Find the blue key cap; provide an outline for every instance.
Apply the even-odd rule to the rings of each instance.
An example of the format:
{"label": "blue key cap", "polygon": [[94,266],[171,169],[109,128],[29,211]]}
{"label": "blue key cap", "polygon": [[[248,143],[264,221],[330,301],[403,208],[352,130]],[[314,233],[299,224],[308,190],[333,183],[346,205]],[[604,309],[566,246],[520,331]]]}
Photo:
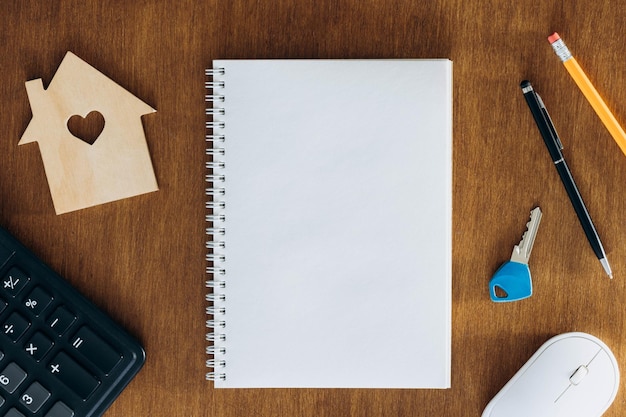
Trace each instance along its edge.
{"label": "blue key cap", "polygon": [[532,296],[532,283],[530,270],[527,264],[510,261],[508,261],[499,268],[491,279],[489,286],[491,300],[495,302],[504,302],[520,300]]}

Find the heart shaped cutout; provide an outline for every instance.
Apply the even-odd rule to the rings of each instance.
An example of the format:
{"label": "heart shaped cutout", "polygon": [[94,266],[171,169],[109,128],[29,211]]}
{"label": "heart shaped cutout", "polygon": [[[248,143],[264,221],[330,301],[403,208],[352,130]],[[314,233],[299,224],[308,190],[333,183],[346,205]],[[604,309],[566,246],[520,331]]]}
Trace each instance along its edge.
{"label": "heart shaped cutout", "polygon": [[67,127],[72,135],[90,145],[93,145],[103,131],[105,123],[105,119],[101,113],[97,111],[92,111],[85,117],[78,115],[74,115],[67,121]]}

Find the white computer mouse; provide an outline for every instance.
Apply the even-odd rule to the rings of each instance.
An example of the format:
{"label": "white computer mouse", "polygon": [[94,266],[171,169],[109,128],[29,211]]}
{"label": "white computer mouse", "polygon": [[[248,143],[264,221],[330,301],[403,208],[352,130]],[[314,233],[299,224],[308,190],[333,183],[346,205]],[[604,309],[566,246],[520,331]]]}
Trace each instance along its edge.
{"label": "white computer mouse", "polygon": [[558,416],[579,417],[597,417],[602,415],[612,403],[616,396],[620,380],[618,364],[611,350],[599,339],[586,333],[574,332],[555,336],[542,345],[539,349],[489,403],[481,417],[554,417]]}

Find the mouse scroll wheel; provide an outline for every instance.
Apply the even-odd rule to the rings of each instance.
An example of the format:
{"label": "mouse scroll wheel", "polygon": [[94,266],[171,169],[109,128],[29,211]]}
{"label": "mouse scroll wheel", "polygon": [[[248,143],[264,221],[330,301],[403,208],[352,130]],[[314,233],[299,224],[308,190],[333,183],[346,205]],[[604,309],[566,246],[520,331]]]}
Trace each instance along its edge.
{"label": "mouse scroll wheel", "polygon": [[570,382],[574,385],[578,385],[582,380],[588,373],[589,372],[588,368],[584,365],[580,365],[577,369],[569,378]]}

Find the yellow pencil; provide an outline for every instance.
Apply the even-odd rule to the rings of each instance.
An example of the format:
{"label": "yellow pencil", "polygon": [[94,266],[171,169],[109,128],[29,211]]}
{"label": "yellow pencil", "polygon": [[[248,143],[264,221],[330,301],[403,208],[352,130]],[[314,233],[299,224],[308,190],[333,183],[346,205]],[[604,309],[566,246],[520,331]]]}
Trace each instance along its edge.
{"label": "yellow pencil", "polygon": [[626,134],[614,116],[597,91],[558,34],[555,31],[548,39],[557,55],[561,60],[566,69],[586,98],[625,155],[626,155]]}

